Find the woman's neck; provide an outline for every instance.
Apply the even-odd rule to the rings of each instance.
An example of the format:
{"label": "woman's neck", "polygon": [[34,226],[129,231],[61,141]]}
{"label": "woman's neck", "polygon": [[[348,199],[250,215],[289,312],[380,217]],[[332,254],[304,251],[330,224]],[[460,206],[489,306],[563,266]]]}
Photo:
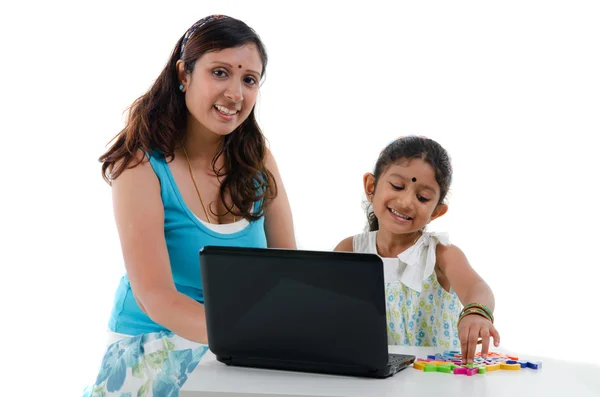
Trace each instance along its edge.
{"label": "woman's neck", "polygon": [[218,152],[222,149],[225,137],[214,133],[206,128],[196,121],[188,121],[187,131],[183,143],[190,161],[197,163],[205,163],[210,164]]}

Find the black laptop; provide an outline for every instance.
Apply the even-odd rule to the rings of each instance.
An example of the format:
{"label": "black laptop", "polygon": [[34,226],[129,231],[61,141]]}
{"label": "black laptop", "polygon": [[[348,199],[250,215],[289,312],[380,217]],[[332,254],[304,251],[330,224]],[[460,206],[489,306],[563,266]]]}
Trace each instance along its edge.
{"label": "black laptop", "polygon": [[207,246],[200,251],[201,274],[204,294],[209,347],[219,361],[228,365],[382,378],[389,377],[413,363],[415,355],[388,354],[383,271],[383,263],[377,255],[353,253]]}

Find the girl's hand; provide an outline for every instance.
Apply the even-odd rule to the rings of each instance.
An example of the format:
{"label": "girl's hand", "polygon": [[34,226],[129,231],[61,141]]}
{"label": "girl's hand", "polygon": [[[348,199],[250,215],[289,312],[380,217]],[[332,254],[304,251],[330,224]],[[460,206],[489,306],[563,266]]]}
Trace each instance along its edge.
{"label": "girl's hand", "polygon": [[481,354],[483,358],[487,358],[490,340],[490,336],[494,338],[494,346],[498,348],[500,341],[500,335],[494,326],[491,321],[479,315],[471,314],[464,317],[460,322],[458,330],[459,338],[461,345],[461,350],[463,362],[469,363],[473,363],[479,338],[481,338],[482,350]]}

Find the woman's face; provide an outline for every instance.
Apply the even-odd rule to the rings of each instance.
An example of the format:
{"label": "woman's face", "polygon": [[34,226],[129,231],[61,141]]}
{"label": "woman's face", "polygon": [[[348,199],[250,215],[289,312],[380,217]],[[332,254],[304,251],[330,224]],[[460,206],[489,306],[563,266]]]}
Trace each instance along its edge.
{"label": "woman's face", "polygon": [[255,44],[250,43],[242,46],[204,53],[197,61],[191,74],[185,74],[183,62],[179,61],[177,65],[180,80],[184,87],[186,105],[189,112],[188,126],[195,123],[220,136],[228,135],[247,119],[255,104],[259,88],[259,84],[263,66],[260,54]]}

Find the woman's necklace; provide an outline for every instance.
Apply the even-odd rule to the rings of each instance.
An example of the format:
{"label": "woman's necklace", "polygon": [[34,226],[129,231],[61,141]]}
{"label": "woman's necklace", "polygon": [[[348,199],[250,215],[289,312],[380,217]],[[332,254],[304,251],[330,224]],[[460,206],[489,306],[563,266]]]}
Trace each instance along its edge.
{"label": "woman's necklace", "polygon": [[[182,147],[187,161],[188,163],[189,171],[198,196],[200,200],[202,207],[207,218],[208,223],[212,224],[207,210],[204,203],[197,184],[194,173],[192,168],[191,163],[184,145],[182,142]],[[236,220],[236,219],[235,215],[233,215],[233,221],[235,224]]]}

